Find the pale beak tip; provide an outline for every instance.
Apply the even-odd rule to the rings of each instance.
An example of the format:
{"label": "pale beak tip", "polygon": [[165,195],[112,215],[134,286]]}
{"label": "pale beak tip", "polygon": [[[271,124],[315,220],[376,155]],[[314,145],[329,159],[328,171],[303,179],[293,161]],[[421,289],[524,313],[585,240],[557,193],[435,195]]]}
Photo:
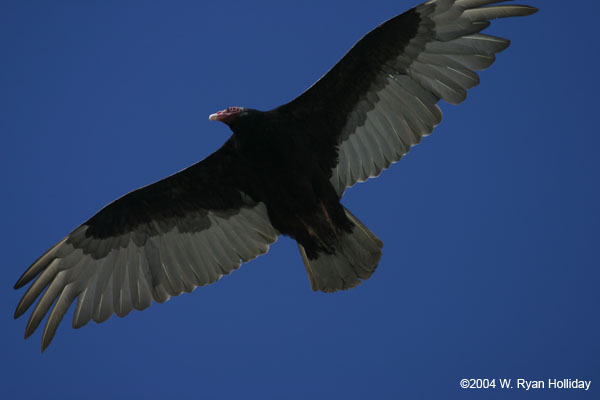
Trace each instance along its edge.
{"label": "pale beak tip", "polygon": [[216,114],[212,114],[209,116],[209,120],[213,121],[216,120],[217,120],[217,114],[215,113]]}

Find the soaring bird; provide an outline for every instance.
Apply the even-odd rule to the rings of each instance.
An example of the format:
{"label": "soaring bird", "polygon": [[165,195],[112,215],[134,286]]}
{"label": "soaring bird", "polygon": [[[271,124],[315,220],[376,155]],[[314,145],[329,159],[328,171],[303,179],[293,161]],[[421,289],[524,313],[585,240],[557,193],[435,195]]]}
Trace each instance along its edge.
{"label": "soaring bird", "polygon": [[535,7],[503,4],[506,0],[430,0],[381,24],[358,41],[344,57],[314,85],[292,101],[268,112],[242,107],[230,107],[209,116],[228,125],[233,133],[221,148],[203,160],[174,175],[133,191],[106,206],[38,258],[15,283],[16,290],[32,282],[16,308],[15,319],[25,313],[39,297],[24,331],[29,338],[49,311],[42,337],[42,351],[50,344],[58,325],[72,303],[77,300],[72,325],[77,329],[92,320],[102,323],[115,313],[122,318],[134,309],[139,310],[219,279],[248,261],[264,253],[280,234],[296,239],[312,289],[329,292],[352,288],[373,274],[381,256],[382,242],[339,202],[347,187],[378,175],[405,154],[440,123],[442,116],[437,104],[442,99],[451,104],[462,103],[469,89],[479,84],[479,77],[474,71],[486,69],[495,61],[495,54],[509,47],[509,40],[480,33],[493,19],[529,15],[537,11]]}

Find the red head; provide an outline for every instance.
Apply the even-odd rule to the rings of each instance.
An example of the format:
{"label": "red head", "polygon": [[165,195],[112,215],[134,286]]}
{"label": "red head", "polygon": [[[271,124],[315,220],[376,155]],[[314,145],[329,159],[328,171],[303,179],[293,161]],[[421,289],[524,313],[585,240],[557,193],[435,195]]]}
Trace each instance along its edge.
{"label": "red head", "polygon": [[223,122],[229,124],[239,116],[247,110],[243,107],[230,107],[226,109],[218,112],[209,116],[209,120],[214,120]]}

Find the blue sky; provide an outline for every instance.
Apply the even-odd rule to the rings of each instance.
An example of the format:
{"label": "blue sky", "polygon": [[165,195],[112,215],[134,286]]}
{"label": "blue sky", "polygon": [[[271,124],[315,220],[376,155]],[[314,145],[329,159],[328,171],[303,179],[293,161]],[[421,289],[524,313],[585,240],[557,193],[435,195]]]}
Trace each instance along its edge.
{"label": "blue sky", "polygon": [[[225,125],[207,121],[208,114],[232,105],[268,110],[292,99],[325,73],[361,36],[381,22],[415,5],[414,1],[347,1],[319,0],[287,4],[267,1],[206,3],[193,1],[101,2],[3,2],[0,6],[0,44],[3,56],[0,78],[0,163],[4,228],[0,233],[0,283],[1,357],[0,398],[126,398],[305,398],[388,399],[413,398],[597,398],[600,382],[598,231],[600,227],[597,112],[598,99],[596,21],[600,8],[595,1],[575,10],[560,1],[529,1],[542,10],[530,18],[496,21],[488,32],[512,39],[513,44],[482,77],[482,82],[459,107],[443,104],[444,120],[429,137],[379,178],[349,189],[342,202],[385,242],[383,258],[372,278],[354,290],[333,294],[313,293],[294,242],[283,237],[263,256],[220,281],[141,312],[72,330],[69,311],[50,348],[40,355],[40,332],[24,342],[25,317],[14,322],[11,315],[23,292],[11,288],[25,268],[45,250],[110,201],[131,190],[182,169],[214,152],[230,135]],[[592,379],[591,394],[572,391],[464,390],[459,388],[460,378]]]}

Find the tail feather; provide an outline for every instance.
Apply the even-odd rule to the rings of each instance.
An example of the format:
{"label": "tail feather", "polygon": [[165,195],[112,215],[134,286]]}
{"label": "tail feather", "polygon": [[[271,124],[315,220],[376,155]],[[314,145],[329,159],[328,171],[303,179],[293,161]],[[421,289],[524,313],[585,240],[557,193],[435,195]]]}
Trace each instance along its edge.
{"label": "tail feather", "polygon": [[309,259],[302,245],[298,244],[312,289],[316,291],[332,292],[351,288],[361,283],[361,279],[365,280],[369,278],[375,270],[381,256],[381,250],[383,243],[349,211],[345,209],[346,216],[354,223],[353,231],[340,237],[334,245],[335,253],[331,254],[319,253],[317,259]]}

